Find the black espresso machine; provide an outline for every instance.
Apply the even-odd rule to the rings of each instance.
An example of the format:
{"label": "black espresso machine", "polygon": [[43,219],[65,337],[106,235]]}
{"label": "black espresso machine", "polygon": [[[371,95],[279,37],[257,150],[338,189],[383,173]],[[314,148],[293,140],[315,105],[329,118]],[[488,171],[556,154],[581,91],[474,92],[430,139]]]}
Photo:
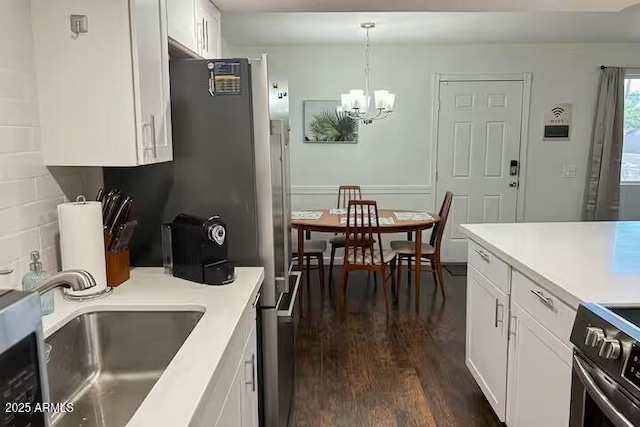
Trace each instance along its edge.
{"label": "black espresso machine", "polygon": [[171,238],[173,265],[173,275],[182,279],[210,285],[224,285],[234,281],[234,266],[228,261],[227,230],[225,223],[217,216],[213,216],[207,219],[185,214],[179,214],[171,224]]}

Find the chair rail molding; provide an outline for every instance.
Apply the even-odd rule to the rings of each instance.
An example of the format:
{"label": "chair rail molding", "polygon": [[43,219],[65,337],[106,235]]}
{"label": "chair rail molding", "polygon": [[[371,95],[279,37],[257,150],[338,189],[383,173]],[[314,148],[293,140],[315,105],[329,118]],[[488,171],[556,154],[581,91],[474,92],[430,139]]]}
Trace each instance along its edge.
{"label": "chair rail molding", "polygon": [[[433,194],[435,190],[434,186],[424,185],[361,185],[363,195],[388,194],[418,194],[423,195]],[[291,195],[337,195],[339,185],[302,185],[298,186],[294,185],[291,189]]]}

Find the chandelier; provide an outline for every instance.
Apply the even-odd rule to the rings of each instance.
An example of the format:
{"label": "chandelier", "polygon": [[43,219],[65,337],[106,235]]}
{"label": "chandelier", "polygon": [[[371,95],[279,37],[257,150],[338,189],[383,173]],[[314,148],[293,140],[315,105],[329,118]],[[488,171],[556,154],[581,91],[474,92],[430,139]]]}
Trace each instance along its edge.
{"label": "chandelier", "polygon": [[337,111],[346,113],[350,118],[360,121],[364,124],[371,124],[374,120],[386,118],[393,111],[393,107],[395,100],[395,95],[386,90],[374,90],[374,103],[375,109],[371,109],[370,78],[370,61],[369,56],[370,44],[369,31],[375,27],[375,23],[367,22],[360,25],[366,31],[365,52],[365,86],[364,90],[356,89],[350,90],[349,93],[341,95],[341,105]]}

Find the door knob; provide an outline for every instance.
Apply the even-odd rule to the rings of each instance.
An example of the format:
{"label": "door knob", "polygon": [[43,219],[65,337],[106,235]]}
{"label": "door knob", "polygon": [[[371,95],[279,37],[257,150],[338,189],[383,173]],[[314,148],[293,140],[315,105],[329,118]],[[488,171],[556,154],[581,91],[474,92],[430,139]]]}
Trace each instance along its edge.
{"label": "door knob", "polygon": [[517,181],[512,181],[508,183],[509,187],[510,187],[514,188],[519,186],[519,182]]}

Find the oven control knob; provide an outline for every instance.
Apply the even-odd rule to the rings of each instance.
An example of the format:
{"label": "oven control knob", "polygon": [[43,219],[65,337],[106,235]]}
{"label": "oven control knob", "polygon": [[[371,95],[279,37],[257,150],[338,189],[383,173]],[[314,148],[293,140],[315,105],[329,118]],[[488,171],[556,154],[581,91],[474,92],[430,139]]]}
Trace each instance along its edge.
{"label": "oven control knob", "polygon": [[606,338],[600,347],[599,352],[599,356],[603,357],[606,359],[616,359],[620,356],[621,352],[621,345],[619,340],[615,339]]}
{"label": "oven control knob", "polygon": [[588,327],[584,342],[587,347],[595,348],[600,347],[605,338],[605,334],[603,329],[595,327]]}

